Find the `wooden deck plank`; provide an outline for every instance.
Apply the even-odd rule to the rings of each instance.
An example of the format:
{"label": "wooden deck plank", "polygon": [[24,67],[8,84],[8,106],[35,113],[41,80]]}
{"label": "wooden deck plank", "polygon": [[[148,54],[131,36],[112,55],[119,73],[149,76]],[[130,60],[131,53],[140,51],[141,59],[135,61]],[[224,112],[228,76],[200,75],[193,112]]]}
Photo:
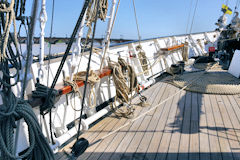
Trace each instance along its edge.
{"label": "wooden deck plank", "polygon": [[[109,116],[105,118],[104,119],[97,123],[87,131],[86,131],[80,136],[83,137],[89,140],[89,141],[93,140],[97,137],[99,133],[103,131],[105,127],[109,124],[109,121],[113,122],[113,121],[117,120],[116,118],[112,116]],[[71,147],[75,142],[75,140],[73,141],[66,146],[61,150],[58,152],[61,152],[63,156],[61,159],[66,159],[66,154],[63,153],[65,152],[70,153],[71,149]],[[148,88],[150,89],[145,91],[143,93],[144,96],[146,94],[147,95],[152,91],[150,90],[154,87],[150,87],[152,88]],[[139,99],[137,97],[133,99],[133,102],[135,102]]]}
{"label": "wooden deck plank", "polygon": [[96,135],[98,136],[88,138],[87,140],[88,140],[90,144],[86,151],[79,157],[78,158],[79,160],[82,159],[80,160],[84,159],[87,159],[94,150],[98,144],[99,143],[93,143],[105,135],[112,131],[113,131],[114,127],[120,123],[122,122],[120,121],[116,118],[112,120],[110,124],[109,122],[104,129],[105,130],[103,130],[98,134]]}
{"label": "wooden deck plank", "polygon": [[[133,122],[132,126],[130,128],[121,142],[117,147],[115,153],[109,158],[112,159],[121,159],[121,158],[125,152],[127,148],[131,142],[136,133],[134,132],[130,132],[133,131],[137,131],[140,126],[144,118],[144,117],[141,118],[137,120],[138,121]],[[156,91],[153,96],[149,97],[152,99],[148,102],[151,104],[156,100],[155,97],[159,91],[160,90],[156,90]],[[147,107],[145,107],[141,113],[147,112],[146,111],[150,109]]]}
{"label": "wooden deck plank", "polygon": [[[134,137],[132,141],[128,147],[124,155],[121,159],[143,159],[145,154],[144,153],[146,152],[137,152],[137,150],[139,147],[140,145],[140,149],[141,148],[143,144],[145,149],[147,145],[141,142],[144,142],[149,143],[151,137],[148,138],[148,136],[146,139],[145,135],[148,131],[149,128],[148,127],[153,125],[151,124],[153,117],[151,114],[146,114],[146,115],[145,119],[141,125],[141,126]],[[152,97],[154,100],[152,104],[151,105],[150,110],[153,106],[154,108],[161,100],[163,96],[164,92],[167,87],[164,88],[158,91],[158,93],[154,96]],[[152,127],[152,131],[151,129],[150,132],[153,132],[154,129]],[[165,86],[166,86],[166,84],[162,84]],[[159,108],[158,106],[157,110]],[[147,139],[148,141],[148,142],[146,141]],[[155,110],[156,112],[156,109]]]}
{"label": "wooden deck plank", "polygon": [[183,124],[181,134],[180,144],[179,151],[178,159],[181,160],[187,160],[188,158],[189,145],[190,137],[189,132],[190,134],[190,130],[191,122],[190,124],[191,116],[191,92],[186,92],[186,99],[184,111]]}
{"label": "wooden deck plank", "polygon": [[[97,146],[94,150],[95,153],[91,155],[88,159],[98,159],[103,153],[109,145],[110,145],[117,133],[115,134],[114,134],[108,137],[98,144],[98,148]],[[115,126],[113,130],[114,130],[125,124],[127,121],[127,119],[121,119],[121,121],[120,119],[121,123]],[[161,86],[159,86],[155,88],[154,92],[150,92],[148,96],[147,97],[147,98],[151,98],[149,99],[151,102],[151,99],[153,100],[150,95],[151,95],[151,93],[153,94],[161,88]],[[136,114],[136,117],[141,111],[141,109],[139,109],[138,112],[134,113]],[[91,152],[90,150],[89,152]],[[105,158],[106,160],[106,157]]]}
{"label": "wooden deck plank", "polygon": [[[164,107],[160,118],[158,124],[156,128],[153,136],[149,145],[146,155],[144,159],[154,159],[156,156],[158,149],[162,136],[163,132],[162,132],[165,126],[166,121],[167,123],[167,118],[170,108],[170,104],[172,103],[173,99],[172,97],[171,99],[170,99],[162,105],[159,107]],[[174,89],[175,87],[168,85],[168,89],[166,90],[170,93],[166,94],[166,98],[163,99],[165,99],[173,94],[174,94],[175,89]],[[156,112],[155,114],[157,114]]]}
{"label": "wooden deck plank", "polygon": [[[154,159],[160,160],[164,160],[166,159],[169,147],[171,138],[172,136],[173,129],[171,125],[174,124],[175,117],[177,112],[177,108],[180,95],[180,93],[173,97],[172,105],[171,103],[170,106],[170,110],[168,115],[167,120],[163,133],[159,148],[158,147],[158,152],[156,158]],[[175,88],[173,89],[175,94],[177,92],[181,89]],[[175,153],[169,153],[172,154],[177,154]]]}
{"label": "wooden deck plank", "polygon": [[211,107],[210,98],[208,94],[204,95],[204,101],[206,112],[207,122],[209,138],[210,150],[211,154],[211,159],[216,159],[221,160],[222,158],[219,142],[218,136],[217,134],[215,122],[212,111]]}
{"label": "wooden deck plank", "polygon": [[[110,143],[111,139],[113,136],[108,137],[102,141],[98,143],[94,143],[96,142],[102,138],[105,135],[112,131],[113,131],[125,123],[128,120],[125,118],[121,118],[119,119],[114,116],[116,115],[111,115],[116,118],[113,119],[119,122],[116,124],[112,123],[115,121],[108,121],[110,122],[106,125],[112,127],[111,130],[106,130],[105,128],[103,133],[102,131],[98,136],[93,139],[90,139],[89,141],[91,146],[86,150],[84,154],[79,157],[78,159],[85,159],[89,158],[90,155],[93,155],[89,159],[101,156],[101,152],[98,153],[94,151],[98,148],[97,147],[101,150],[103,149],[101,145],[100,144]],[[152,95],[150,91],[158,89],[158,85],[156,85],[156,86],[149,89],[147,98]],[[139,113],[142,109],[141,107],[137,107],[135,111],[135,112]],[[137,101],[133,101],[133,103],[135,102]],[[106,145],[105,148],[107,147]],[[99,146],[101,147],[98,147]]]}
{"label": "wooden deck plank", "polygon": [[147,115],[147,116],[144,117],[144,119],[141,124],[139,128],[136,132],[136,133],[132,139],[131,142],[127,148],[124,154],[121,158],[123,160],[128,160],[133,158],[133,156],[137,149],[140,143],[149,124],[151,119],[152,119],[152,117]]}
{"label": "wooden deck plank", "polygon": [[[114,138],[113,141],[106,149],[99,159],[101,160],[110,159],[110,158],[113,154],[113,151],[114,153],[121,142],[122,144],[122,142],[126,136],[128,129],[129,131],[131,126],[129,126],[124,130],[120,130]],[[166,86],[165,84],[161,84],[161,88],[158,89],[160,90],[165,90]]]}
{"label": "wooden deck plank", "polygon": [[[133,159],[138,159],[136,160],[143,159],[147,151],[147,149],[154,133],[155,129],[157,125],[163,109],[164,108],[159,106],[155,111],[156,114],[153,115],[150,123],[147,128],[143,137],[136,151],[133,156]],[[167,84],[165,82],[164,84],[165,88],[160,91],[156,101],[152,104],[153,107],[157,105],[160,102],[164,100],[165,96],[162,95],[164,95]],[[150,115],[148,114],[147,114],[148,116]]]}
{"label": "wooden deck plank", "polygon": [[236,119],[236,116],[228,99],[227,96],[221,96],[219,95],[217,96],[218,102],[221,101],[223,102],[219,105],[220,111],[222,115],[225,128],[228,139],[230,144],[231,150],[233,154],[234,159],[240,159],[240,145],[237,134],[238,130],[235,129],[233,125],[232,120]]}
{"label": "wooden deck plank", "polygon": [[183,122],[184,110],[186,94],[186,91],[182,91],[180,97],[179,101],[178,102],[178,106],[177,111],[174,122],[173,124],[170,124],[173,128],[171,140],[168,151],[167,158],[169,160],[177,160],[178,156],[179,146],[181,134],[182,126]]}
{"label": "wooden deck plank", "polygon": [[[123,125],[129,121],[123,118],[118,119],[111,115],[105,118],[95,125],[88,131],[81,135],[88,139],[91,145],[84,154],[77,159],[101,160],[114,159],[131,159],[135,160],[146,159],[166,159],[170,160],[183,159],[219,160],[233,160],[240,159],[240,100],[239,95],[211,95],[181,91],[181,93],[169,100],[138,120],[125,127],[101,141],[97,141],[103,136]],[[159,82],[142,93],[148,97],[151,107],[137,107],[135,117],[147,111],[180,90],[170,85]],[[58,155],[57,159],[67,159],[67,155]],[[132,101],[137,102],[139,98],[136,98]]]}
{"label": "wooden deck plank", "polygon": [[219,139],[220,147],[222,154],[222,156],[223,160],[233,160],[233,156],[231,152],[230,146],[227,135],[226,134],[222,118],[221,114],[219,110],[219,106],[221,102],[222,101],[217,101],[217,100],[215,95],[210,95],[210,99],[214,117],[216,125],[217,133]]}
{"label": "wooden deck plank", "polygon": [[208,134],[207,123],[206,110],[204,102],[204,95],[200,94],[198,94],[198,99],[199,113],[200,120],[199,125],[199,133],[200,151],[200,159],[203,160],[209,160],[211,159],[210,154],[209,138]]}
{"label": "wooden deck plank", "polygon": [[197,93],[192,93],[192,104],[191,115],[191,119],[190,136],[190,142],[189,155],[189,159],[192,160],[199,160],[199,142],[199,115],[198,100]]}
{"label": "wooden deck plank", "polygon": [[226,99],[225,102],[227,102],[229,101],[231,105],[229,106],[232,106],[227,108],[229,112],[231,115],[231,119],[233,126],[234,130],[235,129],[237,137],[238,137],[238,141],[240,142],[240,110],[239,105],[240,107],[240,100],[238,103],[238,100],[234,97],[236,96],[228,96],[228,101]]}

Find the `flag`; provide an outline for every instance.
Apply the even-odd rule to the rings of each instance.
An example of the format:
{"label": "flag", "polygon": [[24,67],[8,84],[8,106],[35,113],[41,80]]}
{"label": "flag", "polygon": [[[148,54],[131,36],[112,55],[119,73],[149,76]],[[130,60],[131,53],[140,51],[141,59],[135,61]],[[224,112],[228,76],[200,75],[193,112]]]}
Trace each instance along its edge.
{"label": "flag", "polygon": [[223,13],[231,15],[232,13],[232,9],[227,6],[228,5],[223,4],[222,7],[222,9],[220,9],[224,12]]}

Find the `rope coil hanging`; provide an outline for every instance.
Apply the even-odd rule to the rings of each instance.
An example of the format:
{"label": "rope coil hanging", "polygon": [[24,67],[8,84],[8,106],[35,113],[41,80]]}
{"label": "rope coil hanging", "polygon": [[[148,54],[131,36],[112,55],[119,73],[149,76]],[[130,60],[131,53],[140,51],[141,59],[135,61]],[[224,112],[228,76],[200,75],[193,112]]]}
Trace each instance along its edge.
{"label": "rope coil hanging", "polygon": [[143,51],[141,44],[140,46],[140,42],[139,44],[136,48],[136,50],[138,53],[138,57],[141,64],[142,70],[143,68],[144,75],[148,76],[147,75],[149,74],[148,69],[149,71],[148,64],[148,59],[144,50]]}
{"label": "rope coil hanging", "polygon": [[[40,160],[44,159],[53,160],[54,156],[52,151],[49,145],[41,131],[41,129],[38,123],[37,118],[32,110],[32,109],[29,104],[25,101],[18,98],[10,91],[8,94],[1,92],[0,93],[3,101],[3,105],[0,105],[0,140],[1,156],[4,160],[17,159],[23,159],[23,158]],[[28,126],[28,133],[30,146],[29,147],[23,155],[19,156],[15,156],[14,151],[14,133],[14,128],[16,128],[15,120],[23,119],[27,124]]]}
{"label": "rope coil hanging", "polygon": [[14,8],[15,1],[13,0],[12,0],[10,4],[6,3],[0,3],[0,13],[6,13],[6,19],[4,28],[3,32],[1,36],[0,46],[1,46],[0,54],[0,58],[2,59],[6,58],[6,54],[5,52],[7,47],[8,39],[9,39],[10,29],[13,22],[14,30],[14,37],[15,43],[17,46],[17,42],[16,25],[15,15]]}
{"label": "rope coil hanging", "polygon": [[[138,89],[136,73],[135,72],[131,66],[125,62],[125,60],[119,57],[118,59],[118,63],[109,63],[109,66],[112,68],[113,72],[113,80],[115,84],[116,89],[116,93],[115,100],[112,104],[111,106],[117,116],[122,116],[127,118],[131,118],[133,116],[134,112],[134,108],[131,103],[132,95],[132,93]],[[120,108],[118,108],[116,102],[120,102],[118,103],[125,105]],[[131,94],[131,96],[129,99],[129,94]]]}

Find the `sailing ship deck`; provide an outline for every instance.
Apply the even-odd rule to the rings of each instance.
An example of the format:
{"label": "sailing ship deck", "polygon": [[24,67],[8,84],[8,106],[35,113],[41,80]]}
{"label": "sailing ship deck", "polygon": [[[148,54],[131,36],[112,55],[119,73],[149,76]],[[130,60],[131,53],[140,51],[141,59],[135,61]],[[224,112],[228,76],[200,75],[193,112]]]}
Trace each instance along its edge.
{"label": "sailing ship deck", "polygon": [[[90,146],[78,159],[83,159],[104,160],[111,159],[115,160],[120,159],[167,159],[171,160],[175,159],[186,160],[199,159],[206,160],[210,159],[215,160],[233,160],[240,159],[240,95],[212,95],[195,93],[181,90],[169,84],[159,82],[143,92],[143,95],[147,96],[148,101],[151,105],[147,107],[136,107],[135,113],[135,117],[148,111],[150,108],[160,104],[159,107],[148,113],[136,121],[118,131],[102,140],[100,140],[103,136],[125,124],[129,120],[125,118],[116,118],[113,113],[99,122],[81,136],[89,140]],[[63,151],[56,154],[56,159],[67,159],[67,155]],[[67,152],[73,143],[63,148]],[[162,103],[163,101],[178,92],[180,93]],[[137,103],[139,101],[136,97],[133,102]]]}

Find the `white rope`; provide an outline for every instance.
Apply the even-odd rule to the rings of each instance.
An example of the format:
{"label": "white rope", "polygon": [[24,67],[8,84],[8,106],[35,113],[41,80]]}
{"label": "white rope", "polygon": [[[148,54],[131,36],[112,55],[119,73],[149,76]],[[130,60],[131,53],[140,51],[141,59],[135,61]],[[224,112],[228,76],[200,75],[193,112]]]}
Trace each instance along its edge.
{"label": "white rope", "polygon": [[[0,58],[3,59],[6,57],[6,53],[5,53],[6,51],[9,35],[12,22],[13,22],[14,30],[14,35],[15,43],[17,39],[16,28],[15,14],[14,9],[14,0],[12,0],[9,6],[10,7],[6,7],[6,4],[0,4],[1,5],[0,12],[6,13],[6,20],[4,30],[2,35],[3,35],[1,39],[2,39],[0,42],[1,46],[3,46],[1,51],[0,49]],[[15,44],[18,45],[18,43]],[[18,48],[18,46],[15,47]],[[2,43],[3,40],[3,45]]]}
{"label": "white rope", "polygon": [[47,21],[46,3],[46,0],[42,0],[42,5],[39,17],[40,25],[41,32],[40,35],[40,47],[39,62],[40,66],[38,70],[38,78],[41,78],[42,81],[44,75],[43,73],[44,57],[44,39],[45,31],[44,33],[46,23]]}

